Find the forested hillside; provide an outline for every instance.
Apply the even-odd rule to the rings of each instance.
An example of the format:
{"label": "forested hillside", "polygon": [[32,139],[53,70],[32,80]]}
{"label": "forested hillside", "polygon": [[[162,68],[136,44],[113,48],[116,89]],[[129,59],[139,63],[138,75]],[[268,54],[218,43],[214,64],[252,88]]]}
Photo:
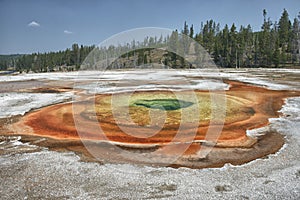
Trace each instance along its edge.
{"label": "forested hillside", "polygon": [[251,25],[236,27],[234,23],[229,27],[227,24],[221,31],[219,23],[218,25],[212,20],[206,22],[201,28],[201,32],[195,35],[195,39],[206,48],[213,57],[217,65],[224,67],[273,67],[293,65],[299,65],[300,34],[299,23],[300,15],[291,22],[289,18],[288,12],[284,10],[281,17],[278,22],[270,20],[267,15],[267,11],[263,9],[263,23],[261,29],[261,31],[257,32],[252,31]]}
{"label": "forested hillside", "polygon": [[[18,71],[23,71],[27,72],[32,71],[36,72],[57,71],[65,71],[78,70],[80,66],[90,52],[96,48],[99,55],[95,55],[95,58],[104,60],[106,55],[119,55],[120,52],[128,52],[119,57],[117,62],[113,63],[112,68],[128,68],[150,63],[161,63],[174,68],[181,68],[192,67],[181,57],[169,52],[161,52],[161,49],[156,50],[148,47],[154,47],[158,48],[175,43],[175,48],[179,48],[180,42],[177,41],[183,40],[182,34],[186,35],[192,38],[204,47],[216,64],[221,67],[285,67],[300,66],[300,23],[299,25],[300,15],[292,20],[290,20],[288,12],[284,9],[278,21],[271,21],[268,17],[267,11],[263,9],[262,16],[262,23],[261,30],[257,32],[253,31],[251,25],[237,27],[234,23],[230,25],[225,25],[222,29],[220,24],[212,20],[208,20],[199,27],[196,28],[192,25],[188,25],[185,21],[182,31],[175,30],[170,36],[157,38],[147,37],[144,41],[139,43],[134,41],[123,46],[112,46],[107,49],[93,46],[86,46],[75,44],[69,49],[57,52],[41,53],[35,53],[28,55],[4,56],[0,56],[0,70],[12,69]],[[139,50],[130,50],[138,46]]]}
{"label": "forested hillside", "polygon": [[12,55],[0,55],[0,70],[8,70],[6,69],[10,66],[16,66],[16,61],[21,57],[23,56],[20,54],[14,54]]}

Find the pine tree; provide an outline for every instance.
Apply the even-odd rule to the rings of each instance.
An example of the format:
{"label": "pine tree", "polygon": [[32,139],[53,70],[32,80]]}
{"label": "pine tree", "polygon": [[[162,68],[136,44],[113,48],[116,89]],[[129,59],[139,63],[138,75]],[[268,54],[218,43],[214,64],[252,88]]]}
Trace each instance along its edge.
{"label": "pine tree", "polygon": [[210,55],[213,51],[214,47],[213,48],[215,34],[216,30],[216,25],[214,21],[212,20],[208,20],[210,21],[207,21],[203,28],[202,32],[203,42],[203,46],[208,52]]}
{"label": "pine tree", "polygon": [[186,20],[184,23],[184,28],[182,32],[184,34],[188,36],[189,34],[189,30]]}
{"label": "pine tree", "polygon": [[284,9],[284,10],[281,17],[279,21],[279,27],[278,31],[279,33],[280,45],[281,47],[288,44],[289,40],[290,33],[291,29],[291,22],[290,22],[288,13],[286,9]]}
{"label": "pine tree", "polygon": [[238,48],[237,37],[236,27],[234,23],[233,23],[230,29],[229,38],[229,47],[230,51],[229,49],[230,55],[230,66],[233,67],[238,67],[238,56],[237,58],[238,54],[237,49]]}
{"label": "pine tree", "polygon": [[223,50],[222,57],[223,57],[222,64],[223,62],[222,66],[227,67],[231,66],[230,65],[230,48],[229,29],[227,24],[226,24],[223,30],[222,35],[222,44]]}
{"label": "pine tree", "polygon": [[194,36],[194,32],[193,23],[190,28],[189,35],[190,38],[193,38]]}
{"label": "pine tree", "polygon": [[[296,18],[294,18],[292,29],[291,41],[292,45],[291,47],[292,59],[292,63],[297,64],[299,64],[300,60],[300,28],[300,24],[298,19]],[[300,19],[300,14],[299,17]]]}
{"label": "pine tree", "polygon": [[267,20],[267,12],[264,8],[263,13],[264,21],[262,27],[261,26],[262,30],[258,35],[259,37],[259,62],[261,66],[270,66],[271,64],[272,56],[273,52],[271,38],[271,29],[272,23],[269,17]]}

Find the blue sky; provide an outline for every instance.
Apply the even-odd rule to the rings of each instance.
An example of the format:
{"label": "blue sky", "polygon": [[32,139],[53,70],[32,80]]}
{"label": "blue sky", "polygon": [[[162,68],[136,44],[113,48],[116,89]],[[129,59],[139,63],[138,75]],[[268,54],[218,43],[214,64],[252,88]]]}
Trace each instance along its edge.
{"label": "blue sky", "polygon": [[264,8],[268,11],[268,15],[272,21],[277,21],[280,17],[284,8],[287,9],[291,20],[296,17],[300,9],[300,0],[184,0],[103,0],[98,1],[86,0],[87,1],[71,0],[0,0],[0,54],[43,52],[62,50],[71,47],[72,43],[77,43],[85,45],[97,44],[109,37],[120,32],[135,28],[146,27],[157,27],[175,29],[181,29],[185,20],[190,24],[194,24],[195,31],[199,32],[201,21],[212,19],[220,23],[222,28],[226,23],[231,25],[234,21],[237,26],[251,24],[254,30],[259,30],[263,21],[262,12]]}

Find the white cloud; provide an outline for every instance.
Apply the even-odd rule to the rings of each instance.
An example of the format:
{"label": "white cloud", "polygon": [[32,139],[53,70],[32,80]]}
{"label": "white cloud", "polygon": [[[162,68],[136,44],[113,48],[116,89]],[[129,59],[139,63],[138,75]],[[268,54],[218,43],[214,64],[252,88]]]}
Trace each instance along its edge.
{"label": "white cloud", "polygon": [[64,33],[67,34],[73,34],[73,32],[66,30],[64,30]]}
{"label": "white cloud", "polygon": [[29,23],[28,26],[31,27],[39,27],[41,25],[35,21],[33,21]]}

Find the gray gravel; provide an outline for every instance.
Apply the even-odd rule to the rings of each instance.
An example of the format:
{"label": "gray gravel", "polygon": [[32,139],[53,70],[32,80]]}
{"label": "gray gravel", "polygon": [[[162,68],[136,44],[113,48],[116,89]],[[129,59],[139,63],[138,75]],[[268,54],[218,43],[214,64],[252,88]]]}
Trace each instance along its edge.
{"label": "gray gravel", "polygon": [[183,199],[217,199],[221,198],[226,199],[300,199],[300,179],[299,144],[297,144],[296,152],[292,151],[291,144],[278,155],[271,158],[255,161],[240,167],[227,166],[220,169],[193,170],[183,168],[179,169],[142,167],[127,165],[101,165],[94,163],[87,163],[79,162],[77,156],[72,153],[61,153],[46,151],[31,153],[19,154],[7,157],[1,157],[1,167],[0,174],[1,178],[0,189],[0,195],[2,199],[97,199],[101,198],[110,199],[156,199],[160,198]]}

